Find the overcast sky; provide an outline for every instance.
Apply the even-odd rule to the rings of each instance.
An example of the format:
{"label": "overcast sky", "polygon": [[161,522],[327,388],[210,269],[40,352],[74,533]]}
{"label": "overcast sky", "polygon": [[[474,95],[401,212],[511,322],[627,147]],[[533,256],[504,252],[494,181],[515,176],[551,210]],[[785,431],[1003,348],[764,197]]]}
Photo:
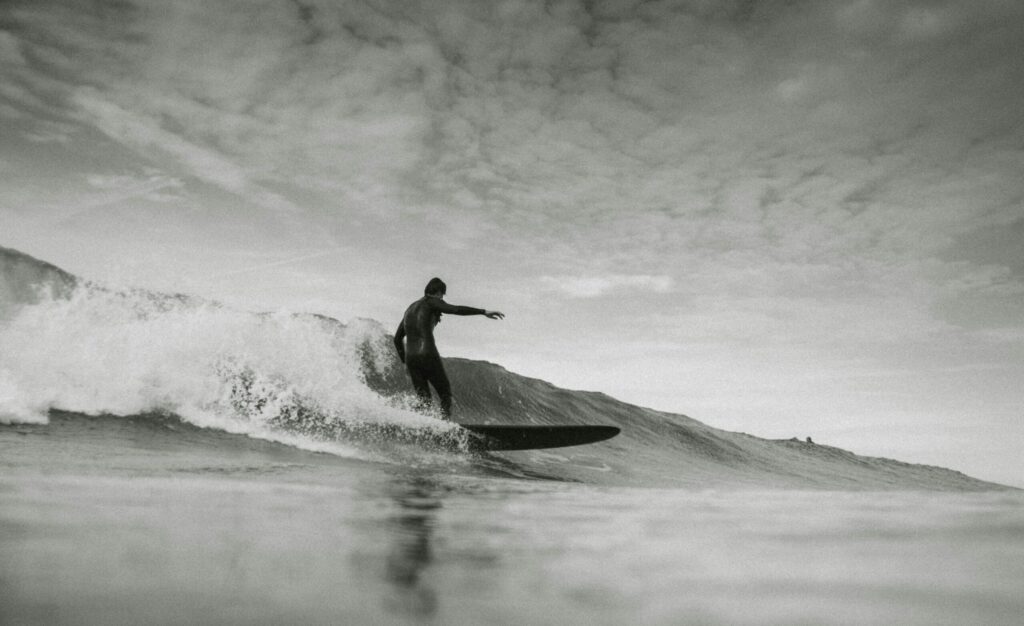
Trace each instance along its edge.
{"label": "overcast sky", "polygon": [[17,248],[90,278],[212,297],[239,307],[315,311],[340,318],[371,317],[392,327],[432,275],[449,282],[448,301],[504,310],[504,323],[475,318],[447,321],[437,329],[443,354],[488,360],[572,388],[600,390],[634,403],[688,414],[712,425],[767,437],[807,437],[862,453],[948,466],[982,477],[1024,485],[1024,72],[1024,4],[1016,0],[942,0],[593,2],[373,1],[5,0],[0,12],[0,245]]}

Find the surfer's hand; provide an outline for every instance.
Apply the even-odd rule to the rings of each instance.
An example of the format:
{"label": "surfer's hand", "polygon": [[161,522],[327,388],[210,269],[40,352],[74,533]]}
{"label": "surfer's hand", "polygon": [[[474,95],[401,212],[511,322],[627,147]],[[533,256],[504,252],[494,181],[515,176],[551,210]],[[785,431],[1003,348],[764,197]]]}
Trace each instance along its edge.
{"label": "surfer's hand", "polygon": [[504,313],[497,311],[489,311],[485,310],[484,315],[491,319],[504,319]]}

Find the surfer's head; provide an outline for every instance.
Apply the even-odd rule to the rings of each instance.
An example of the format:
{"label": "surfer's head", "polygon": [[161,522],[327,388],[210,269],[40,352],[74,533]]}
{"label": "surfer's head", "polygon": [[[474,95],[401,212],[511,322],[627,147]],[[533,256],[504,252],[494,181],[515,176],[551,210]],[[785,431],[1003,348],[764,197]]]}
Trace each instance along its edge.
{"label": "surfer's head", "polygon": [[446,292],[446,285],[439,277],[433,277],[427,284],[424,290],[424,294],[430,296],[436,296],[443,297]]}

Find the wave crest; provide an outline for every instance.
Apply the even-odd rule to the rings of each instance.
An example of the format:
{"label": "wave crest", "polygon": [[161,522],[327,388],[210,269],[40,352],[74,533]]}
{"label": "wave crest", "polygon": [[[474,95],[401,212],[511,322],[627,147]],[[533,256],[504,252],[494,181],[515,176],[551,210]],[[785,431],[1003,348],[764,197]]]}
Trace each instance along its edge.
{"label": "wave crest", "polygon": [[279,433],[320,441],[384,433],[405,433],[407,438],[459,439],[457,427],[411,410],[400,392],[401,374],[384,328],[370,320],[358,320],[346,325],[326,316],[286,313],[250,313],[192,297],[159,294],[138,290],[117,290],[77,280],[58,269],[15,252],[4,257],[3,288],[6,316],[0,319],[0,352],[6,356],[0,371],[0,421],[7,423],[44,423],[49,408],[91,414],[134,415],[155,412],[172,413],[193,424],[261,436]]}

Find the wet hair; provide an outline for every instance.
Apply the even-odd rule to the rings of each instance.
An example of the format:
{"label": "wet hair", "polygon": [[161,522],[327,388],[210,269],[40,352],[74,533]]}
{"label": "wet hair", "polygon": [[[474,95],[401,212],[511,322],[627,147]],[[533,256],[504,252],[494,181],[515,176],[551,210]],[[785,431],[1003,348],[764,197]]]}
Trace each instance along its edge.
{"label": "wet hair", "polygon": [[439,277],[433,277],[427,284],[424,290],[425,295],[437,294],[438,293],[443,296],[446,292],[446,285]]}

